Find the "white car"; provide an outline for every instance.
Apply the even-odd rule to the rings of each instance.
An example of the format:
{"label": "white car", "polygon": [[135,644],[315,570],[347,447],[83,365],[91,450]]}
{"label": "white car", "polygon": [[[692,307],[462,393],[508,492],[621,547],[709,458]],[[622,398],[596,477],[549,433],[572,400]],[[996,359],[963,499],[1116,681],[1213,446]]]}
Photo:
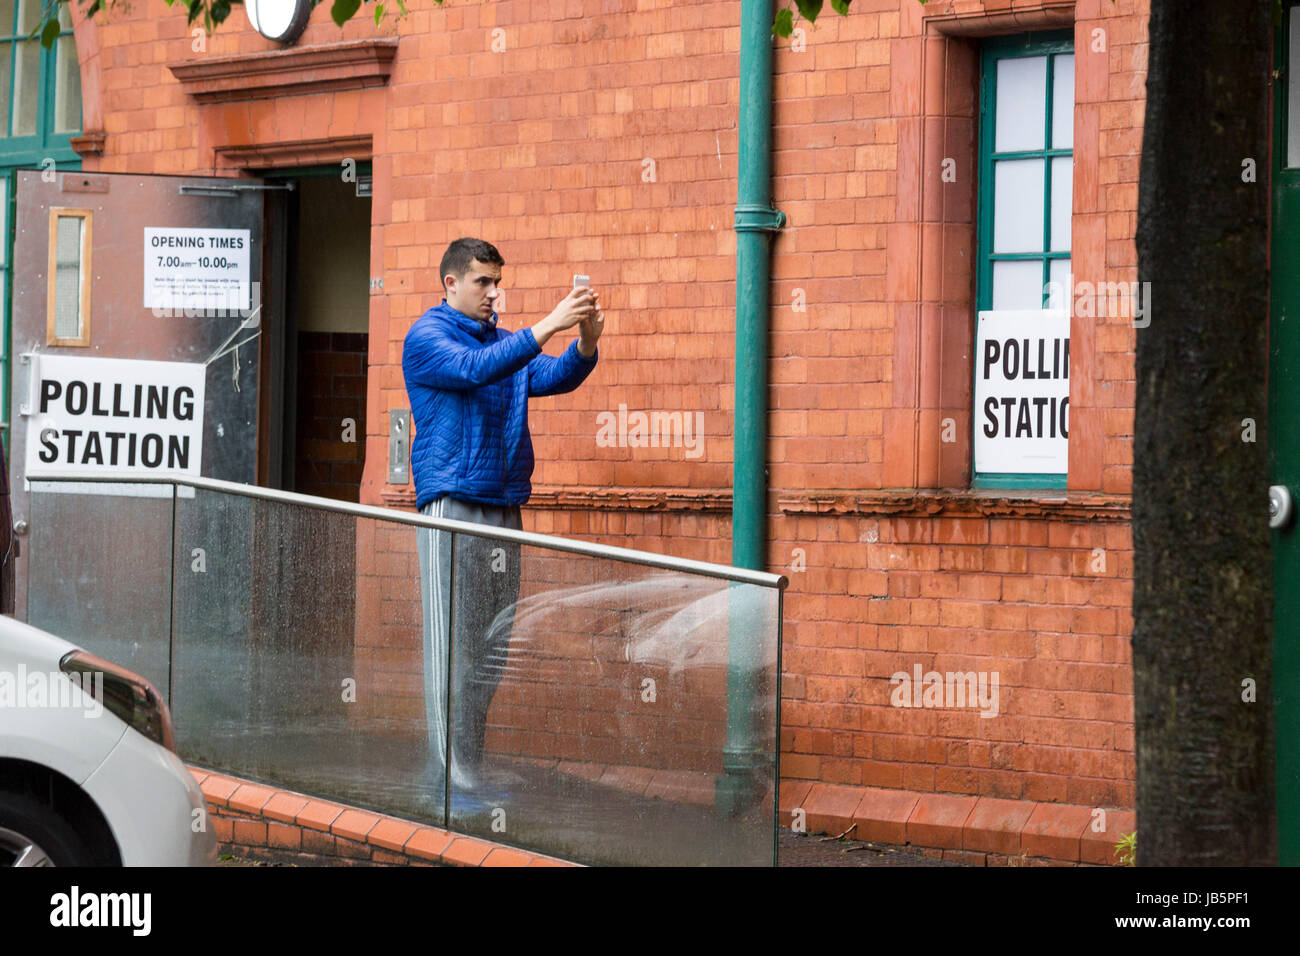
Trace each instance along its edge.
{"label": "white car", "polygon": [[215,862],[217,844],[202,791],[176,753],[171,717],[165,700],[150,682],[42,630],[0,615],[0,866],[123,865],[209,865]]}

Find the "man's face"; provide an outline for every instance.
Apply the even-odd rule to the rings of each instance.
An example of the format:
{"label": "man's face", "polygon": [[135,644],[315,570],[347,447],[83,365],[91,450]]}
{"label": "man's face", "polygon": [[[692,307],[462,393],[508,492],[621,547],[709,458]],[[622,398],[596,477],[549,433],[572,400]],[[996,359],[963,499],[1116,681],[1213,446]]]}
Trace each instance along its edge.
{"label": "man's face", "polygon": [[475,259],[471,263],[464,276],[459,279],[449,273],[443,280],[448,304],[464,314],[484,321],[489,320],[500,295],[501,266],[490,263],[484,264]]}

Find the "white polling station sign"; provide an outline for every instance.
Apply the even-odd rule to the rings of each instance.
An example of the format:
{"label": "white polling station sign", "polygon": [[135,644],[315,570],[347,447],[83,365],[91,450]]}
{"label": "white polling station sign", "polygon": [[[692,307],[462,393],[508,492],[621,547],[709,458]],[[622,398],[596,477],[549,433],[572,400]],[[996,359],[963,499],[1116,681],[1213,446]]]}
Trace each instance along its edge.
{"label": "white polling station sign", "polygon": [[144,227],[144,308],[162,310],[171,315],[194,315],[217,311],[226,312],[250,307],[251,258],[250,251],[250,229],[168,227]]}
{"label": "white polling station sign", "polygon": [[1065,474],[1068,466],[1069,385],[1069,314],[1055,310],[1025,310],[1021,311],[983,311],[978,314],[976,349],[974,455],[976,473]]}
{"label": "white polling station sign", "polygon": [[26,477],[30,479],[53,473],[66,473],[125,476],[170,471],[199,476],[201,467],[204,396],[206,369],[203,364],[37,354],[32,373],[35,380],[26,441]]}

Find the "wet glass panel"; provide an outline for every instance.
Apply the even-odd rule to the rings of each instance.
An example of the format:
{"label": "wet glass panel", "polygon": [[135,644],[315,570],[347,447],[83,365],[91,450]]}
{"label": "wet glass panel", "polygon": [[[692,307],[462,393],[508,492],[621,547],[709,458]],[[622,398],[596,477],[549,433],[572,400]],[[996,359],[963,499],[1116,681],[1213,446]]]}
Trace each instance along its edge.
{"label": "wet glass panel", "polygon": [[195,763],[385,813],[443,825],[442,791],[431,778],[421,674],[419,581],[415,568],[413,528],[405,525],[199,489],[192,500],[179,501],[176,538],[175,687],[172,704],[181,756]]}
{"label": "wet glass panel", "polygon": [[42,624],[153,679],[168,691],[183,760],[355,806],[478,834],[509,844],[592,863],[770,865],[774,862],[778,591],[462,534],[456,536],[391,521],[183,486],[172,498],[42,493],[42,483],[33,481],[31,611]]}
{"label": "wet glass panel", "polygon": [[166,485],[31,481],[30,531],[22,546],[28,565],[28,622],[151,680],[165,696],[169,690],[172,488]]}
{"label": "wet glass panel", "polygon": [[[772,865],[778,594],[763,588],[613,561],[585,558],[464,534],[456,536],[455,593],[447,603],[453,618],[448,719],[451,762],[449,805],[451,828],[583,862],[626,865]],[[445,540],[428,545],[439,552],[434,575],[445,598],[452,546]]]}

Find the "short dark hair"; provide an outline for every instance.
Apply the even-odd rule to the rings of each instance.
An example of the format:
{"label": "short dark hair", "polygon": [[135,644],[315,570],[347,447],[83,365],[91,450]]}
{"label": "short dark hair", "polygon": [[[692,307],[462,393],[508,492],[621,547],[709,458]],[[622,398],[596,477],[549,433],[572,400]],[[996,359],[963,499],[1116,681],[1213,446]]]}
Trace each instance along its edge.
{"label": "short dark hair", "polygon": [[495,264],[502,267],[505,262],[499,251],[491,244],[481,239],[464,237],[457,239],[450,244],[442,258],[440,266],[440,285],[444,285],[446,275],[452,274],[459,280],[463,278],[474,260],[484,264]]}

